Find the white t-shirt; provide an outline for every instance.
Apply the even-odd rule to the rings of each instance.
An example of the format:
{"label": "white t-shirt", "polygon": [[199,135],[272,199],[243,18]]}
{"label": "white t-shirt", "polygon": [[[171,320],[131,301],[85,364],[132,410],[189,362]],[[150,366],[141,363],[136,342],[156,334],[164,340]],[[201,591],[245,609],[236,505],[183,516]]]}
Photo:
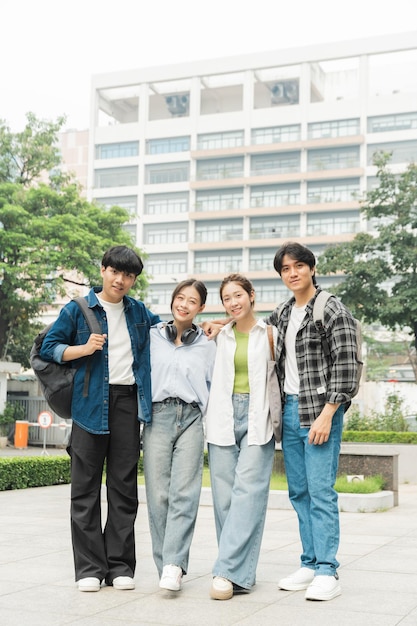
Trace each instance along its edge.
{"label": "white t-shirt", "polygon": [[119,303],[111,303],[103,300],[97,296],[99,301],[106,313],[108,328],[108,335],[107,340],[108,344],[109,366],[109,384],[128,385],[132,385],[135,381],[132,368],[133,362],[133,356],[130,337],[125,317],[124,305],[123,300]]}
{"label": "white t-shirt", "polygon": [[306,306],[298,307],[294,305],[292,308],[285,338],[285,348],[286,352],[285,365],[285,373],[284,392],[291,395],[299,395],[299,375],[296,357],[295,345],[297,333],[306,313]]}

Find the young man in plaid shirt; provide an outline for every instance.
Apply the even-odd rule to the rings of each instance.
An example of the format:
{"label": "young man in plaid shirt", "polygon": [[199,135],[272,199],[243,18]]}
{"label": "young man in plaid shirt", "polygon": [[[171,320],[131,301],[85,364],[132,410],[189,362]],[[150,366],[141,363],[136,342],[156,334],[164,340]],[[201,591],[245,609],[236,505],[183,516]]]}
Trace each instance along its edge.
{"label": "young man in plaid shirt", "polygon": [[315,256],[309,249],[295,242],[290,242],[283,245],[275,254],[274,267],[294,296],[283,307],[274,311],[267,321],[278,328],[277,357],[279,376],[283,397],[283,436],[282,443],[290,500],[298,516],[302,551],[300,569],[279,581],[279,588],[291,591],[306,590],[305,598],[309,600],[330,600],[341,594],[337,571],[339,564],[336,558],[339,542],[339,517],[337,492],[334,490],[342,435],[344,412],[349,406],[356,384],[357,366],[356,322],[344,305],[334,295],[326,302],[324,313],[324,327],[330,349],[329,357],[324,356],[320,337],[313,320],[313,305],[319,290],[315,278]]}

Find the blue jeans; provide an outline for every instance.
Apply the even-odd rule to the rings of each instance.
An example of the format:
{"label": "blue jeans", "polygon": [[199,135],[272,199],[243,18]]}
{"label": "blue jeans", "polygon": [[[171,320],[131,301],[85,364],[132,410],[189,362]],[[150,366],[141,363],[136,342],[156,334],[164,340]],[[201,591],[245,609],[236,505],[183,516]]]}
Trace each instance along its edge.
{"label": "blue jeans", "polygon": [[213,568],[213,576],[222,576],[242,588],[249,589],[255,584],[257,568],[266,514],[275,445],[273,439],[265,445],[247,445],[249,394],[233,394],[235,445],[229,446],[219,446],[208,443],[211,483],[218,547],[218,557]]}
{"label": "blue jeans", "polygon": [[147,504],[154,560],[160,577],[164,565],[172,564],[180,567],[187,574],[190,547],[194,531],[199,504],[202,478],[204,443],[204,437],[201,411],[196,404],[186,404],[179,399],[169,398],[162,402],[153,403],[152,423],[145,426],[143,434],[143,454]]}
{"label": "blue jeans", "polygon": [[340,406],[333,417],[331,431],[328,441],[321,445],[308,444],[309,428],[300,426],[298,411],[298,396],[286,396],[283,414],[283,431],[282,446],[289,491],[290,500],[298,516],[300,537],[302,545],[301,566],[314,569],[316,575],[335,575],[339,563],[336,558],[340,538],[338,496],[334,488],[338,465],[343,425],[344,406]]}

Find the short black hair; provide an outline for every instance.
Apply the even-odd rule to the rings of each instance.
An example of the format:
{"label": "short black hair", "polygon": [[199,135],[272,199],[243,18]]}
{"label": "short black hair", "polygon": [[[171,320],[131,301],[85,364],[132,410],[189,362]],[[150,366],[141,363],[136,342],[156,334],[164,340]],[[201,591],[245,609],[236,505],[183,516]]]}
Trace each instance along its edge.
{"label": "short black hair", "polygon": [[[308,265],[310,269],[314,269],[316,265],[316,260],[312,251],[298,242],[285,242],[277,251],[275,255],[273,264],[276,271],[281,276],[284,255],[286,255],[295,260],[300,261]],[[312,277],[314,285],[318,285],[315,278],[315,272]]]}
{"label": "short black hair", "polygon": [[132,249],[124,245],[117,245],[119,246],[114,246],[105,252],[101,264],[103,268],[111,267],[118,271],[130,274],[131,273],[136,276],[140,275],[143,269],[143,262],[136,252]]}

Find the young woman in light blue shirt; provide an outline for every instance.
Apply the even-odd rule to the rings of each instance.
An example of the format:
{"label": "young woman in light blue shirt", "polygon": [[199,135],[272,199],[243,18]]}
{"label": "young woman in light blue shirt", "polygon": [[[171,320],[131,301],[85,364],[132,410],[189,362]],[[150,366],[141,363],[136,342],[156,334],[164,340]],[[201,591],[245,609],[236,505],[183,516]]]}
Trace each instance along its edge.
{"label": "young woman in light blue shirt", "polygon": [[151,328],[152,423],[145,425],[143,436],[143,451],[146,491],[153,555],[160,579],[159,587],[173,591],[180,591],[183,574],[187,573],[190,547],[198,510],[201,489],[204,449],[203,416],[207,406],[216,348],[215,342],[209,341],[202,330],[193,323],[195,316],[203,311],[208,290],[201,281],[190,278],[179,283],[172,293],[171,306],[173,320],[167,323],[162,322]]}

